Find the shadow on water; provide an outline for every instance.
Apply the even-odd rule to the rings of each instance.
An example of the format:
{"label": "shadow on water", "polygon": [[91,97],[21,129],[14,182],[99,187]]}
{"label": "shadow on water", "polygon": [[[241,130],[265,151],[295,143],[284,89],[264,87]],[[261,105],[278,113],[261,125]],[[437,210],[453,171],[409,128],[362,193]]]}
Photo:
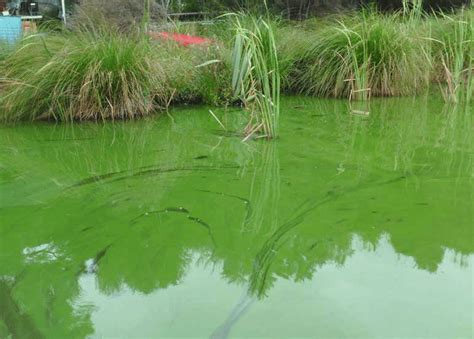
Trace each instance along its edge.
{"label": "shadow on water", "polygon": [[388,238],[395,253],[413,258],[418,269],[436,273],[447,249],[457,254],[461,266],[474,251],[471,240],[472,174],[471,113],[468,108],[449,106],[439,109],[439,101],[429,98],[373,100],[368,117],[351,115],[347,104],[339,101],[286,98],[287,113],[282,122],[282,136],[278,141],[242,143],[239,138],[216,135],[214,123],[203,108],[185,110],[175,117],[176,123],[163,119],[100,125],[91,124],[69,126],[25,125],[0,130],[0,182],[2,193],[0,203],[0,249],[0,336],[41,337],[85,337],[95,333],[93,318],[96,302],[76,303],[81,297],[80,278],[93,276],[99,294],[112,297],[120,294],[125,287],[146,296],[184,284],[192,268],[200,265],[214,268],[228,285],[238,286],[243,294],[225,314],[214,322],[213,338],[225,338],[253,307],[270,296],[277,281],[283,279],[295,284],[317,279],[317,270],[330,262],[341,266],[354,254],[353,239],[359,237],[367,247],[376,248],[382,238]]}

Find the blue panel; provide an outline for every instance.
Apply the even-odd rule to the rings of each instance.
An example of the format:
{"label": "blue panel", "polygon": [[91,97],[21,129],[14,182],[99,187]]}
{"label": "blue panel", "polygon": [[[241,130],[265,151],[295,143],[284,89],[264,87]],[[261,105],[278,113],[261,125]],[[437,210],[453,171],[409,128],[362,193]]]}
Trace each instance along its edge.
{"label": "blue panel", "polygon": [[0,40],[10,42],[14,42],[21,36],[22,30],[22,23],[20,17],[6,16],[0,16]]}

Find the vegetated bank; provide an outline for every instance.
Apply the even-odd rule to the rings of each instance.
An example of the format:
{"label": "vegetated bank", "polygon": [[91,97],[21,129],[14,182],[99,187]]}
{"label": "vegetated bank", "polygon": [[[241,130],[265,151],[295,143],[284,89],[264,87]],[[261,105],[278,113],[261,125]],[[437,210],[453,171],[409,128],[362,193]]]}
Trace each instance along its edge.
{"label": "vegetated bank", "polygon": [[[236,27],[230,23],[232,16],[222,16],[210,25],[172,25],[172,31],[204,36],[212,42],[201,46],[183,47],[176,43],[165,39],[150,39],[140,28],[118,33],[112,26],[103,24],[69,28],[58,32],[47,32],[25,37],[12,49],[3,48],[0,54],[0,119],[5,120],[33,120],[37,119],[78,120],[123,119],[146,115],[163,110],[174,104],[202,103],[212,105],[224,105],[244,101],[231,85],[239,64],[235,62]],[[457,102],[472,101],[473,79],[474,11],[472,7],[450,14],[427,14],[420,10],[387,14],[368,9],[353,13],[309,20],[295,23],[273,18],[268,24],[276,42],[279,75],[284,93],[295,93],[319,97],[349,98],[353,100],[369,100],[371,96],[389,96],[410,95],[427,91],[431,86],[440,91],[447,101]],[[253,85],[271,72],[266,63],[263,72],[251,76],[249,85]],[[257,18],[249,14],[240,17],[242,27],[247,29]],[[268,33],[255,39],[269,39]],[[274,62],[264,54],[265,62]],[[253,27],[249,32],[252,37],[256,33]],[[171,31],[169,25],[160,29]]]}

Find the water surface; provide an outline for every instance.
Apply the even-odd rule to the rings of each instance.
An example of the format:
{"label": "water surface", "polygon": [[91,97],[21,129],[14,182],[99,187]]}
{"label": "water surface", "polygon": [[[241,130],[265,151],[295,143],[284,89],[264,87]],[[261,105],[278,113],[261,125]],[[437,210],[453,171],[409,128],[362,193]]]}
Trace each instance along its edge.
{"label": "water surface", "polygon": [[[235,109],[215,110],[229,129],[223,132],[204,107],[175,109],[168,115],[138,121],[95,124],[56,125],[41,123],[1,127],[0,136],[0,337],[39,338],[127,337],[273,337],[407,337],[470,338],[473,334],[473,289],[472,113],[469,107],[443,105],[440,100],[433,97],[374,100],[369,107],[350,107],[345,101],[284,98],[280,140],[270,142],[258,140],[243,143],[236,131],[244,124],[242,113]],[[370,111],[369,117],[350,114],[351,110]]]}

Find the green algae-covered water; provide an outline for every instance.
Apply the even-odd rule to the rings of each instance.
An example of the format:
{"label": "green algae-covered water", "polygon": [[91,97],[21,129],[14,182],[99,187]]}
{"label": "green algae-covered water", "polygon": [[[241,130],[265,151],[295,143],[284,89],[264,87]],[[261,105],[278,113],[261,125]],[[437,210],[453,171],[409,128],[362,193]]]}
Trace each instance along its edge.
{"label": "green algae-covered water", "polygon": [[[241,113],[234,109],[214,111],[229,128],[224,132],[205,108],[178,109],[160,117],[137,121],[94,124],[57,125],[42,123],[1,127],[0,134],[0,338],[78,338],[265,337],[278,338],[301,337],[342,337],[469,338],[473,336],[473,220],[472,113],[469,107],[443,105],[438,98],[375,99],[368,107],[350,107],[346,102],[291,98],[284,98],[280,138],[275,141],[252,140],[244,144],[235,132],[244,124]],[[351,115],[350,110],[370,110],[370,116]]]}

